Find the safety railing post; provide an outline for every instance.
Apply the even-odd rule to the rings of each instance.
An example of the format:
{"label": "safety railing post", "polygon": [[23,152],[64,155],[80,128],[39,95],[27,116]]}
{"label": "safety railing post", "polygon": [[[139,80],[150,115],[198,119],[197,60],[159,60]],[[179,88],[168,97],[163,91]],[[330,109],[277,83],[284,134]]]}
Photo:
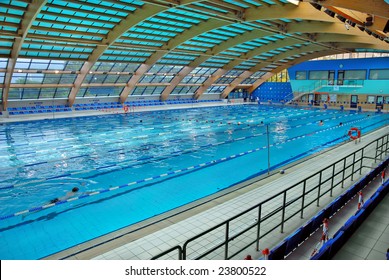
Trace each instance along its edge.
{"label": "safety railing post", "polygon": [[285,190],[283,199],[282,214],[281,229],[281,233],[283,233],[284,228],[285,212],[286,199],[286,195],[287,191],[286,192]]}
{"label": "safety railing post", "polygon": [[377,157],[378,153],[378,140],[375,141],[376,143],[375,156],[374,161],[376,164],[377,160],[378,155]]}
{"label": "safety railing post", "polygon": [[342,183],[341,188],[344,188],[344,180],[345,176],[346,162],[346,157],[343,161],[343,166],[342,179]]}
{"label": "safety railing post", "polygon": [[226,225],[225,240],[225,254],[224,259],[227,260],[228,258],[228,248],[229,240],[228,242],[229,236],[229,222],[227,222]]}
{"label": "safety railing post", "polygon": [[317,207],[319,207],[320,194],[321,190],[321,184],[322,174],[322,170],[319,174],[319,179],[318,192],[317,203]]}
{"label": "safety railing post", "polygon": [[335,165],[336,165],[334,162],[332,170],[331,182],[330,197],[334,196],[333,195],[334,180],[335,172]]}
{"label": "safety railing post", "polygon": [[301,219],[303,219],[303,215],[305,200],[306,183],[306,180],[304,180],[303,187],[302,199],[301,212]]}
{"label": "safety railing post", "polygon": [[364,149],[366,148],[363,148],[361,152],[361,157],[360,170],[359,174],[361,175],[362,174],[362,170],[364,155]]}
{"label": "safety railing post", "polygon": [[351,181],[353,181],[354,173],[355,160],[356,152],[354,152],[353,155],[352,172],[351,175]]}
{"label": "safety railing post", "polygon": [[260,234],[261,218],[261,209],[262,204],[260,204],[258,210],[257,228],[257,233],[256,246],[256,250],[259,251],[259,246]]}

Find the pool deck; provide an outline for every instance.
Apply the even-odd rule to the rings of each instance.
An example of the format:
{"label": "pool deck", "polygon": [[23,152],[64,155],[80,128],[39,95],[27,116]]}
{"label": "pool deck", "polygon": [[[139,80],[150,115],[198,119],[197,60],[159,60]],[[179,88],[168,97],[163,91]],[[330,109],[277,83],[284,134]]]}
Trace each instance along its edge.
{"label": "pool deck", "polygon": [[[322,152],[296,164],[285,168],[285,174],[274,173],[269,176],[263,176],[241,184],[218,194],[196,202],[110,234],[47,257],[46,259],[72,259],[121,260],[141,260],[150,259],[154,256],[177,245],[183,245],[186,240],[253,206],[296,183],[321,169],[359,149],[368,143],[388,133],[387,126],[362,137],[362,142],[357,144],[350,142]],[[304,219],[298,219],[293,226],[288,226],[282,234],[278,229],[260,240],[260,250],[256,251],[255,246],[236,256],[235,259],[243,259],[245,255],[250,254],[254,258],[262,258],[261,249],[272,248],[305,222],[315,215],[321,208],[315,206],[313,210],[306,211]],[[321,199],[321,206],[325,206],[333,200],[336,196],[341,194],[341,189],[338,193],[334,193],[334,198]],[[342,191],[346,190],[353,182],[345,182],[345,187]],[[274,225],[279,221],[273,221]]]}

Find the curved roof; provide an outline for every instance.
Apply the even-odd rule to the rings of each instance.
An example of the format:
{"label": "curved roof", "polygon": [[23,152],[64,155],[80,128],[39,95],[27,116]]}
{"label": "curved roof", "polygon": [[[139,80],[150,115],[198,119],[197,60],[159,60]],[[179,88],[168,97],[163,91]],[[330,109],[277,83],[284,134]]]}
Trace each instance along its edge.
{"label": "curved roof", "polygon": [[319,1],[255,0],[36,0],[13,0],[0,2],[0,16],[2,20],[0,32],[0,77],[3,81],[2,92],[3,107],[7,108],[7,100],[15,98],[15,91],[21,92],[29,88],[39,88],[38,98],[68,98],[70,107],[77,98],[95,94],[97,88],[107,90],[109,96],[118,96],[123,103],[129,95],[156,94],[164,101],[170,94],[195,93],[196,98],[207,92],[217,92],[225,96],[236,87],[243,84],[252,90],[268,78],[282,70],[300,62],[325,55],[363,50],[389,51],[387,32],[389,28],[389,5],[380,0],[368,1],[327,0]]}

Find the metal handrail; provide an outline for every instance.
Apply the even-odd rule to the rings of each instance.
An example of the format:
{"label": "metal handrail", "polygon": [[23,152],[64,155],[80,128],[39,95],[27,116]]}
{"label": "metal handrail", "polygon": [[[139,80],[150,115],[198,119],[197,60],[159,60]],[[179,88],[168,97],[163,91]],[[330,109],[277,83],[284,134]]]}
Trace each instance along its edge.
{"label": "metal handrail", "polygon": [[[386,134],[345,157],[322,169],[286,189],[232,217],[187,240],[182,247],[178,245],[153,257],[152,260],[157,259],[175,250],[179,251],[178,255],[180,259],[187,260],[188,244],[213,231],[219,229],[225,229],[224,239],[199,255],[194,259],[201,259],[220,248],[224,247],[224,259],[230,259],[242,252],[250,246],[256,243],[256,249],[259,250],[259,240],[278,228],[283,232],[284,223],[299,214],[302,219],[304,215],[304,209],[315,203],[319,206],[320,198],[329,193],[331,198],[334,189],[340,185],[343,189],[345,180],[349,178],[353,179],[355,173],[362,174],[362,169],[370,166],[365,166],[363,160],[366,159],[373,159],[375,163],[378,159],[382,160],[389,152],[389,134]],[[258,211],[256,222],[249,225],[247,227],[232,235],[230,232],[230,223],[255,209]],[[257,226],[257,233],[255,239],[250,242],[239,250],[229,255],[229,243],[233,240],[244,234]],[[267,231],[261,234],[261,224],[267,220],[281,213],[281,221]],[[279,197],[282,196],[283,203],[262,217],[263,205]],[[301,195],[293,197],[293,199],[287,200],[287,192],[302,186],[303,188]],[[286,213],[286,208],[291,205],[299,201],[301,199],[301,207],[292,213]],[[319,176],[319,182],[307,191],[307,182],[311,179]],[[371,148],[371,144],[375,144],[375,154],[372,158],[366,155],[366,149]],[[332,175],[323,180],[323,175],[325,171],[331,171]],[[308,201],[308,195],[312,194],[316,191],[317,193],[312,200]],[[324,191],[322,189],[325,183],[330,183],[330,188]],[[343,165],[340,171],[335,171],[338,164]],[[341,181],[335,182],[336,177],[342,175]]]}

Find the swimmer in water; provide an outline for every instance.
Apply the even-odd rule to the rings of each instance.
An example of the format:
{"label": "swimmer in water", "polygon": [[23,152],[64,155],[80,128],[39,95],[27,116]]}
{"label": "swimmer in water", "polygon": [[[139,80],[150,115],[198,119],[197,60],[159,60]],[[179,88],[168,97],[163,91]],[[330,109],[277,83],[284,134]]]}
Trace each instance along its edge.
{"label": "swimmer in water", "polygon": [[64,201],[76,195],[76,194],[79,190],[79,188],[78,187],[74,187],[71,191],[67,192],[65,196],[57,198],[55,198],[51,200],[50,199],[50,204],[62,201]]}

